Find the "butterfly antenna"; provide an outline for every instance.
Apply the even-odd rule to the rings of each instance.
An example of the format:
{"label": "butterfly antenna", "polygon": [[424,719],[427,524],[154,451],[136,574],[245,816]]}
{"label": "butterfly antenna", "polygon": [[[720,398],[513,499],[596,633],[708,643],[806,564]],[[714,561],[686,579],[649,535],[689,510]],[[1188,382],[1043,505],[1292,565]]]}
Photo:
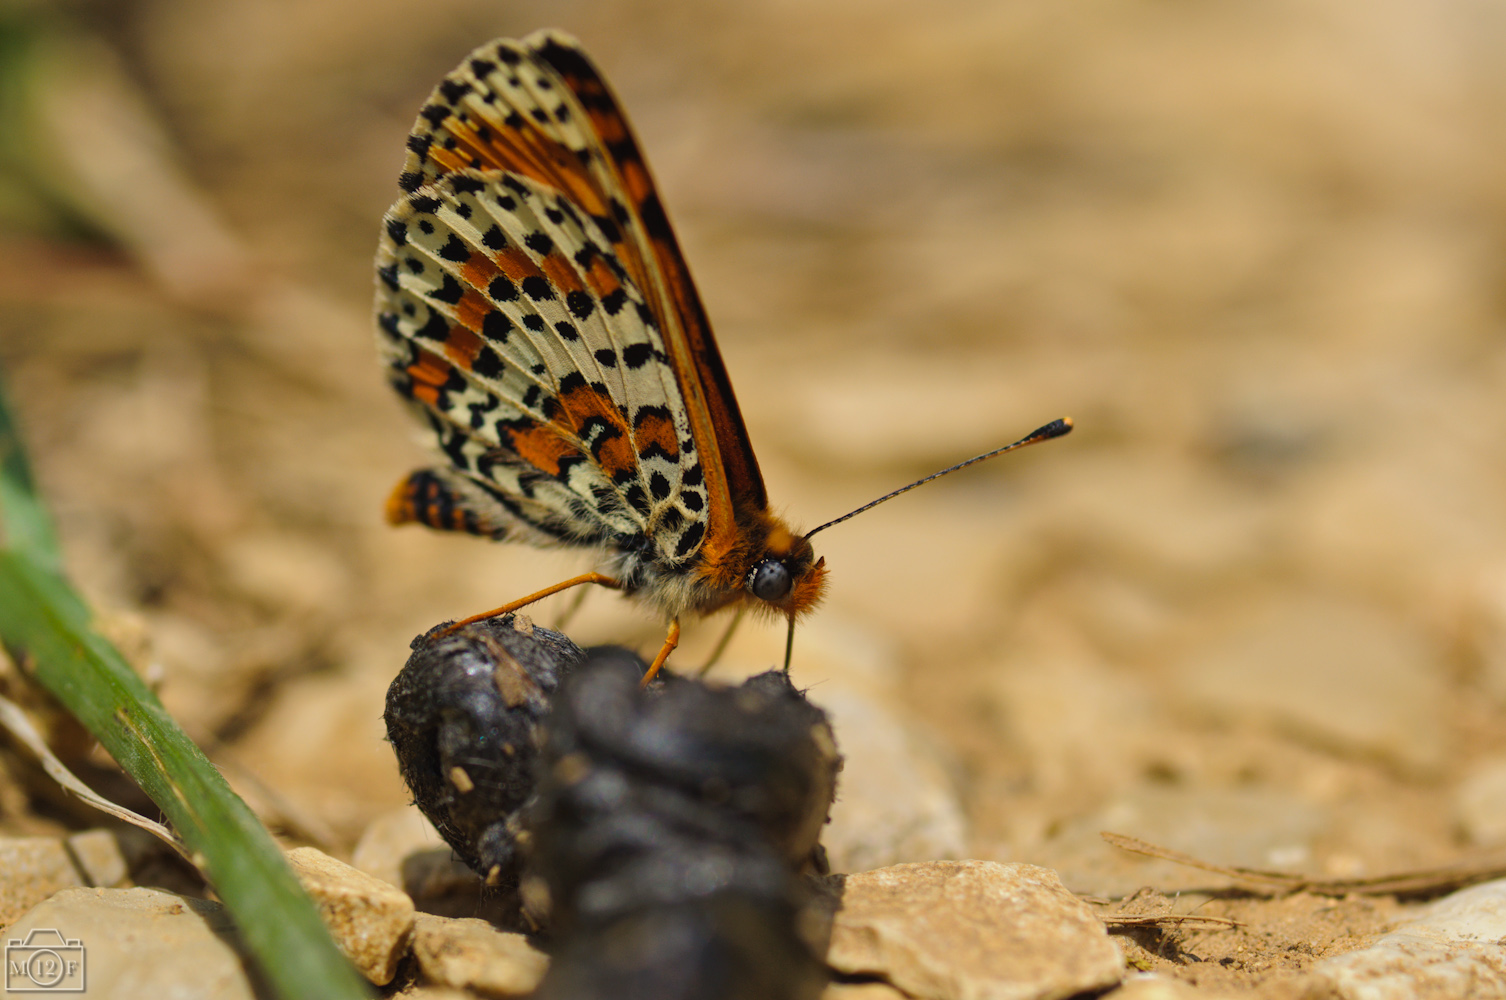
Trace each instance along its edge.
{"label": "butterfly antenna", "polygon": [[819,532],[856,516],[904,493],[941,477],[1002,454],[1045,441],[1064,436],[1072,430],[1074,425],[1071,419],[1064,417],[1042,426],[1023,438],[1006,446],[990,451],[934,473],[880,497],[838,518],[821,525],[805,534],[804,538],[808,539]]}

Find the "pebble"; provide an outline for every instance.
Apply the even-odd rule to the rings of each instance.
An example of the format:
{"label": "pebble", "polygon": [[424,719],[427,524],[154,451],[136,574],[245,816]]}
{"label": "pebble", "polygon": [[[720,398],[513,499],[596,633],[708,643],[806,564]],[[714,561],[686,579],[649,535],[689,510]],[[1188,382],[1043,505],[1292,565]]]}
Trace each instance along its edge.
{"label": "pebble", "polygon": [[1119,949],[1087,906],[1064,888],[1054,872],[1031,865],[973,861],[941,861],[897,866],[845,877],[827,961],[841,975],[875,977],[917,1000],[1039,1000],[1105,990],[1119,983],[1125,966]]}
{"label": "pebble", "polygon": [[1187,657],[1177,673],[1176,684],[1194,706],[1220,718],[1262,719],[1320,745],[1353,755],[1380,758],[1414,776],[1431,776],[1445,763],[1450,744],[1445,724],[1446,670],[1439,653],[1421,632],[1371,607],[1318,594],[1287,596],[1265,607],[1214,644]]}
{"label": "pebble", "polygon": [[418,855],[441,854],[448,860],[452,853],[432,824],[416,807],[411,805],[382,814],[371,822],[362,834],[352,853],[353,866],[396,887],[412,893],[412,887],[407,872],[412,866],[411,859]]}
{"label": "pebble", "polygon": [[1494,757],[1476,763],[1457,788],[1454,797],[1454,810],[1457,824],[1470,843],[1480,846],[1497,846],[1506,843],[1506,758]]}
{"label": "pebble", "polygon": [[531,946],[523,935],[497,930],[484,920],[472,918],[457,919],[419,913],[414,926],[412,949],[425,979],[431,984],[469,990],[491,997],[518,997],[532,993],[550,964],[546,955]]}
{"label": "pebble", "polygon": [[1118,988],[1104,995],[1100,1000],[1211,1000],[1228,996],[1223,993],[1212,993],[1179,980],[1156,974],[1139,974],[1128,979]]}
{"label": "pebble", "polygon": [[[265,715],[236,744],[236,759],[255,762],[255,776],[301,812],[311,813],[334,828],[339,838],[355,839],[374,817],[406,803],[409,797],[395,766],[379,710],[391,679],[390,669],[382,671],[361,665],[348,670],[304,676],[279,685]],[[287,733],[299,733],[298,740],[288,740]]]}
{"label": "pebble", "polygon": [[1500,943],[1506,936],[1506,880],[1498,880],[1458,891],[1430,905],[1365,949],[1321,961],[1309,973],[1343,1000],[1411,1000],[1418,997],[1469,997],[1473,1000],[1498,1000],[1506,997],[1506,951]]}
{"label": "pebble", "polygon": [[66,837],[65,842],[86,885],[103,888],[122,888],[131,885],[129,863],[122,850],[122,845],[112,831],[99,829],[83,831]]}
{"label": "pebble", "polygon": [[415,911],[413,902],[406,894],[384,881],[337,860],[312,847],[303,847],[287,852],[287,860],[305,889],[315,902],[325,923],[341,950],[367,979],[380,986],[391,982],[406,951],[413,931]]}
{"label": "pebble", "polygon": [[101,829],[73,835],[65,839],[41,837],[0,838],[0,901],[0,926],[8,925],[29,909],[61,890],[74,887],[116,887],[128,884],[129,876],[128,866],[112,833]]}
{"label": "pebble", "polygon": [[[222,905],[148,888],[107,889],[74,887],[57,893],[5,929],[6,940],[25,940],[36,930],[38,942],[54,930],[66,942],[76,941],[82,950],[87,995],[96,997],[149,998],[156,1000],[252,1000],[255,996],[242,959],[231,943],[234,928]],[[60,984],[48,991],[63,995]]]}
{"label": "pebble", "polygon": [[873,982],[874,983],[835,983],[828,986],[821,995],[820,1000],[909,1000],[905,994],[886,984]]}

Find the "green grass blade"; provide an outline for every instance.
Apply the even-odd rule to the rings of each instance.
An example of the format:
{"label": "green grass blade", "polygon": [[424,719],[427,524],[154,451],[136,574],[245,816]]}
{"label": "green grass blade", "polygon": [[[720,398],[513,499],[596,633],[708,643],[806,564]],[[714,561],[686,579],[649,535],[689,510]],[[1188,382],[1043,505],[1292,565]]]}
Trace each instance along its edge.
{"label": "green grass blade", "polygon": [[75,715],[154,801],[184,842],[235,920],[245,944],[272,985],[285,1000],[352,1000],[370,995],[363,982],[340,952],[267,831],[111,644],[92,629],[90,609],[57,570],[59,560],[55,534],[35,490],[15,428],[0,397],[0,522],[6,547],[0,550],[0,641],[28,673]]}
{"label": "green grass blade", "polygon": [[12,421],[4,390],[0,386],[0,531],[0,543],[13,552],[27,555],[34,563],[61,572],[61,555],[56,535],[50,518],[38,495],[27,457],[17,429]]}

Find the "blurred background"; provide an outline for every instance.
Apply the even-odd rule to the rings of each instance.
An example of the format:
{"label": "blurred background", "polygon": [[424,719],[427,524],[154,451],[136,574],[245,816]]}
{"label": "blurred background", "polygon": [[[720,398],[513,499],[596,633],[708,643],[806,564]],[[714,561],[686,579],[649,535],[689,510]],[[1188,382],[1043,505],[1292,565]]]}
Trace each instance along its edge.
{"label": "blurred background", "polygon": [[[77,581],[127,638],[171,709],[260,799],[278,827],[342,853],[407,801],[380,724],[384,692],[417,633],[584,571],[590,560],[382,524],[387,489],[429,459],[428,444],[379,376],[370,327],[371,261],[416,111],[439,78],[482,41],[555,25],[581,38],[631,113],[709,309],[777,508],[807,527],[1067,413],[1076,434],[931,485],[820,536],[832,575],[828,603],[796,639],[796,678],[835,713],[849,768],[829,841],[839,870],[953,855],[1055,866],[1071,888],[1111,894],[1184,876],[1110,852],[1096,832],[1113,828],[1227,863],[1349,876],[1468,858],[1506,843],[1506,137],[1506,9],[1484,0],[1405,0],[1193,3],[1170,0],[846,0],[707,3],[287,0],[0,2],[0,361]],[[663,624],[615,595],[593,594],[569,627],[575,640],[657,647]],[[745,628],[718,677],[767,668],[782,654],[782,629]],[[693,625],[672,665],[697,666],[722,624]],[[53,823],[6,794],[0,829],[27,833]]]}

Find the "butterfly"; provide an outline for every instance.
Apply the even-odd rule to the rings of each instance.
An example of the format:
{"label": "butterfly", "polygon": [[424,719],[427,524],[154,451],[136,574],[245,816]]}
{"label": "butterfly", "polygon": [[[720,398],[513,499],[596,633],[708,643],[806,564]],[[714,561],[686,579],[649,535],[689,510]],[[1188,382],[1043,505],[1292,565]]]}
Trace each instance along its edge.
{"label": "butterfly", "polygon": [[[387,520],[551,547],[597,550],[604,571],[582,574],[465,622],[511,611],[570,587],[590,583],[622,591],[657,609],[670,622],[664,644],[644,678],[652,678],[679,641],[681,617],[734,607],[783,616],[789,622],[786,669],[796,621],[819,604],[826,586],[825,559],[816,558],[810,536],[874,504],[801,535],[772,510],[741,413],[699,295],[633,132],[611,89],[574,39],[548,29],[519,40],[497,39],[473,51],[432,93],[415,122],[399,184],[405,194],[387,211],[378,248],[376,311],[379,347],[391,383],[434,432],[446,462],[406,476],[387,500]],[[1022,440],[935,475],[1068,431],[1071,423],[1061,419]]]}

